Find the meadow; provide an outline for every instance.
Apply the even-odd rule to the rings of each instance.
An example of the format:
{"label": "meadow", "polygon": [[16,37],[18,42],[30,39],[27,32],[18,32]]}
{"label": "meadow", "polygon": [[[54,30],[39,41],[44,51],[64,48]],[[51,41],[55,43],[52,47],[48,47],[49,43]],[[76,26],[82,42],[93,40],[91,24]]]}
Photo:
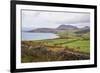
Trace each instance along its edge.
{"label": "meadow", "polygon": [[62,61],[69,60],[67,61],[72,60],[85,60],[90,59],[90,37],[89,33],[83,34],[76,34],[72,32],[67,33],[63,32],[58,32],[60,33],[56,33],[61,37],[54,39],[39,40],[35,41],[22,41],[21,44],[22,42],[21,49],[21,61],[22,63],[33,62],[40,62],[55,61]]}

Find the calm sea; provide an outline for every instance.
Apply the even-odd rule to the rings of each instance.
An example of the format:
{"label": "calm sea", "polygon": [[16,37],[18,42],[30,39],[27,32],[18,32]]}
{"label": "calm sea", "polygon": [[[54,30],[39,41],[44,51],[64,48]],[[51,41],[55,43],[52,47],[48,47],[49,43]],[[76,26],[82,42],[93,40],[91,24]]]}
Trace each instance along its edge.
{"label": "calm sea", "polygon": [[29,41],[34,40],[38,40],[51,39],[58,38],[60,36],[55,35],[57,34],[51,33],[40,33],[28,32],[22,32],[22,40]]}

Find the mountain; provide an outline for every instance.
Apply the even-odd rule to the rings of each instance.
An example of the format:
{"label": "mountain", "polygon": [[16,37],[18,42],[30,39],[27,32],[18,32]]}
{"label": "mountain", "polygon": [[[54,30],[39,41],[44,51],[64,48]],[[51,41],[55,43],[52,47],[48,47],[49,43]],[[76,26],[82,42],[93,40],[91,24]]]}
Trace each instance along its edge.
{"label": "mountain", "polygon": [[68,25],[61,25],[56,29],[61,30],[69,30],[78,29],[76,26]]}
{"label": "mountain", "polygon": [[86,26],[80,29],[86,30],[84,29],[90,29],[90,27],[88,26]]}
{"label": "mountain", "polygon": [[88,26],[86,26],[80,29],[81,30],[74,32],[77,34],[84,34],[90,32],[90,27]]}
{"label": "mountain", "polygon": [[39,28],[28,31],[29,32],[37,32],[50,33],[55,33],[61,31],[69,30],[73,30],[78,29],[76,26],[68,25],[60,25],[59,27],[55,28]]}

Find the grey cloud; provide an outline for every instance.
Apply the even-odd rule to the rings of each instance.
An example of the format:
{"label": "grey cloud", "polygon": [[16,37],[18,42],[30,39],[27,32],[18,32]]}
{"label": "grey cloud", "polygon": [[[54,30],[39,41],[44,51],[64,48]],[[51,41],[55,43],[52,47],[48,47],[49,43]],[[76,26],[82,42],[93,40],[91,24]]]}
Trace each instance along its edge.
{"label": "grey cloud", "polygon": [[29,27],[39,27],[37,26],[41,27],[45,26],[44,27],[46,26],[47,27],[55,27],[61,24],[73,24],[86,23],[90,23],[90,14],[89,13],[85,13],[81,12],[83,13],[76,12],[78,13],[74,12],[51,12],[37,11],[22,11],[22,26]]}

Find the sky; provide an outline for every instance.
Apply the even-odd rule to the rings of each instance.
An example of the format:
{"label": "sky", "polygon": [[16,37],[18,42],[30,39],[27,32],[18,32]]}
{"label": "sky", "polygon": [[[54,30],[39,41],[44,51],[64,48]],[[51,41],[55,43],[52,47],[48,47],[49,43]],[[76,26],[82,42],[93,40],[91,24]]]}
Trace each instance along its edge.
{"label": "sky", "polygon": [[22,28],[28,28],[32,29],[37,28],[56,28],[61,25],[63,24],[64,25],[71,25],[76,26],[80,28],[84,27],[85,26],[90,26],[90,14],[88,13],[82,13],[76,12],[78,13],[74,12],[61,12],[47,11],[38,11],[26,10],[22,10]]}

